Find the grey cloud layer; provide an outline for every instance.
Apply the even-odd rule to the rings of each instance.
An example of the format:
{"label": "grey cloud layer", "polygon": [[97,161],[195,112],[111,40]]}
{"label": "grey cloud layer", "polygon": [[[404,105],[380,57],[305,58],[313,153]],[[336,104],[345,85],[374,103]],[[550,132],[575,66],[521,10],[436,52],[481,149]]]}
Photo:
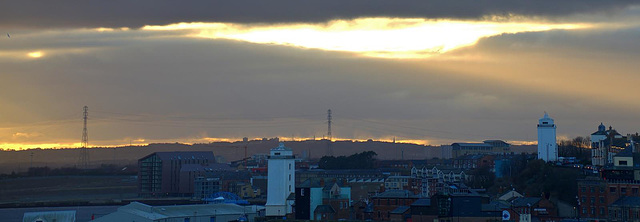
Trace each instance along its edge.
{"label": "grey cloud layer", "polygon": [[[126,38],[122,35],[140,36],[141,31],[118,33],[103,32],[100,37],[69,39],[46,33],[28,40],[59,48],[104,46],[97,49],[78,54],[52,54],[33,61],[1,61],[3,80],[0,84],[0,104],[4,104],[0,122],[17,124],[56,119],[77,118],[79,125],[81,107],[88,104],[93,120],[91,130],[92,140],[110,140],[132,137],[163,139],[203,135],[218,137],[234,137],[311,136],[320,136],[326,130],[323,113],[329,108],[334,109],[334,136],[343,137],[396,135],[400,138],[422,139],[429,137],[451,140],[480,140],[490,138],[514,140],[535,140],[535,123],[543,111],[549,111],[559,124],[559,134],[584,135],[602,121],[630,134],[638,122],[630,121],[640,106],[633,97],[639,93],[628,84],[640,81],[635,72],[640,69],[636,63],[639,44],[619,45],[637,38],[638,30],[631,29],[596,34],[562,31],[499,36],[483,40],[478,46],[451,53],[460,56],[477,54],[490,61],[410,61],[357,58],[348,54],[219,40],[162,37],[148,38]],[[246,123],[245,127],[224,128],[214,121],[207,127],[185,124],[173,125],[161,119],[153,123],[101,119],[99,111],[144,115],[235,116]],[[45,141],[57,138],[78,139],[79,126],[73,127],[32,128],[24,132],[36,134],[29,141]],[[318,114],[312,117],[302,117],[307,125],[257,127],[256,123],[273,117],[299,116],[306,114]],[[418,131],[400,127],[375,125],[357,119],[368,119],[387,123],[438,130],[442,132]],[[4,139],[21,130],[3,133]]]}
{"label": "grey cloud layer", "polygon": [[100,1],[64,0],[56,1],[17,0],[6,0],[0,6],[0,27],[9,30],[28,27],[35,28],[70,27],[140,27],[144,25],[159,25],[180,22],[191,22],[195,21],[252,23],[261,22],[320,22],[338,18],[351,18],[377,16],[445,18],[474,18],[492,14],[506,14],[511,13],[538,16],[565,16],[569,14],[599,12],[620,9],[638,2],[631,0],[562,0],[517,1],[509,0],[415,0],[397,1],[379,0],[271,0],[267,1],[247,0],[222,1],[216,0],[173,1],[165,0],[138,0],[134,1],[124,0]]}

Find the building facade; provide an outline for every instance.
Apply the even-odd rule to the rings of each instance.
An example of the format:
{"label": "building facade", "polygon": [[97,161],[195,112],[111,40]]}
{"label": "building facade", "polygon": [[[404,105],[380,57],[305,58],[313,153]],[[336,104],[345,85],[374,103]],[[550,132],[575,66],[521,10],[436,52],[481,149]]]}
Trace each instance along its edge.
{"label": "building facade", "polygon": [[626,137],[620,134],[610,126],[608,131],[602,122],[598,127],[598,131],[594,132],[590,136],[592,152],[592,165],[599,166],[604,166],[613,163],[613,158],[616,153],[620,152],[626,148],[629,144]]}
{"label": "building facade", "polygon": [[461,156],[467,155],[490,154],[509,154],[511,151],[511,145],[501,140],[486,140],[481,143],[455,143],[451,144],[452,154],[452,158],[457,158]]}
{"label": "building facade", "polygon": [[190,178],[185,177],[183,172],[183,177],[182,182],[183,186],[191,186],[182,188],[183,193],[181,193],[181,173],[183,165],[190,165],[191,168],[195,165],[206,165],[215,163],[215,158],[212,152],[155,152],[138,160],[138,165],[139,169],[138,176],[138,188],[140,196],[182,196],[186,195],[191,196],[193,193],[193,182],[195,178],[202,175],[192,173]]}

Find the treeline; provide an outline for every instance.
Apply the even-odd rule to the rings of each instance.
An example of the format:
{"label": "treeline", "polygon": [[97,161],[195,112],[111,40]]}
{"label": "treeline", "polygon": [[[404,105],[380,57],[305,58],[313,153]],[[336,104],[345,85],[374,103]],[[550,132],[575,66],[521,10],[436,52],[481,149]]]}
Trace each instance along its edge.
{"label": "treeline", "polygon": [[578,162],[586,165],[591,164],[591,160],[590,137],[579,137],[581,136],[568,140],[562,140],[558,141],[558,156],[567,157],[575,157]]}
{"label": "treeline", "polygon": [[332,156],[323,156],[320,160],[318,164],[320,169],[372,169],[376,167],[376,159],[377,153],[370,151],[366,151],[364,152],[355,154],[348,156],[340,156],[336,157]]}
{"label": "treeline", "polygon": [[576,180],[584,176],[582,172],[579,168],[563,167],[550,163],[546,163],[542,160],[538,159],[534,156],[518,155],[511,160],[510,172],[501,178],[496,178],[493,182],[481,181],[485,187],[489,187],[488,191],[495,194],[505,192],[509,190],[515,189],[526,196],[542,196],[547,198],[554,196],[563,201],[570,203],[575,203],[575,197],[577,194]]}
{"label": "treeline", "polygon": [[63,167],[59,168],[39,167],[33,167],[29,168],[27,172],[18,173],[14,172],[10,174],[0,174],[0,178],[9,178],[32,177],[55,176],[89,175],[95,176],[104,175],[136,175],[138,170],[137,171],[137,166],[131,165],[122,166],[118,166],[113,164],[104,164],[96,168],[86,169],[82,169],[75,167]]}

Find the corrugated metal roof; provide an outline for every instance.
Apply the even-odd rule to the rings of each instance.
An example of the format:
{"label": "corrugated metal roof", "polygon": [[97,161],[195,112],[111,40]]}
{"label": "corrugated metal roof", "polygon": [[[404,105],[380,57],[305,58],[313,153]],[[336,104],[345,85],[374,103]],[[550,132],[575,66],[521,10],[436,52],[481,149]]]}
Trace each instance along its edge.
{"label": "corrugated metal roof", "polygon": [[151,206],[137,202],[133,202],[117,209],[118,211],[122,211],[145,218],[153,220],[170,218],[181,217],[187,217],[195,215],[193,214],[202,215],[217,215],[242,214],[246,211],[245,207],[234,204],[210,204],[188,205],[158,206]]}

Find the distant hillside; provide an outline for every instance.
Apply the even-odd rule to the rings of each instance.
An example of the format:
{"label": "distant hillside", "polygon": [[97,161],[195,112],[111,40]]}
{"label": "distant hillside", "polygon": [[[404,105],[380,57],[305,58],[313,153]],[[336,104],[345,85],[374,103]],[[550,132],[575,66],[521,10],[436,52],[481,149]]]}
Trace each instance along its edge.
{"label": "distant hillside", "polygon": [[[254,154],[267,154],[270,149],[278,146],[278,139],[270,139],[268,140],[254,140],[246,142],[219,142],[204,144],[196,144],[192,145],[175,143],[157,144],[150,144],[146,146],[129,146],[113,148],[92,148],[88,149],[90,164],[96,166],[103,164],[116,164],[120,165],[131,164],[136,164],[139,159],[154,152],[171,151],[212,151],[217,158],[223,162],[238,160],[244,158],[246,144],[248,157]],[[305,141],[282,141],[286,146],[292,148],[295,155],[301,158],[307,157],[316,159],[333,152],[334,156],[346,155],[345,156],[364,151],[375,151],[378,159],[411,159],[442,158],[448,146],[441,147],[437,146],[427,146],[415,144],[372,141],[361,142],[345,141],[333,141],[329,150],[329,140],[307,140]],[[33,153],[33,167],[40,167],[46,166],[54,168],[75,166],[78,162],[80,155],[80,149],[33,149],[18,151],[0,151],[0,173],[20,172],[28,170],[31,163],[31,153]],[[517,153],[526,152],[535,152],[535,146],[513,146],[512,150]]]}

